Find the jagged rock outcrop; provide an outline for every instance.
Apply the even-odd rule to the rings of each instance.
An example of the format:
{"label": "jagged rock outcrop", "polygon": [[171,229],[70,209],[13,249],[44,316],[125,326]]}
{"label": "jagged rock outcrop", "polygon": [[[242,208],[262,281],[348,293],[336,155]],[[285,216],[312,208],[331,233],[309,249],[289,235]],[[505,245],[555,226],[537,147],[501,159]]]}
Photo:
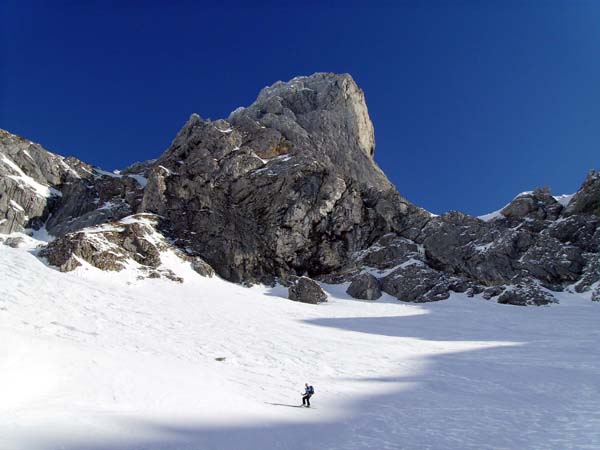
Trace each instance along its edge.
{"label": "jagged rock outcrop", "polygon": [[9,233],[21,230],[30,224],[39,226],[47,215],[50,208],[62,194],[51,186],[60,183],[70,175],[71,171],[75,171],[63,158],[46,151],[36,144],[0,129],[0,233]]}
{"label": "jagged rock outcrop", "polygon": [[99,269],[107,271],[119,271],[131,266],[140,272],[140,277],[156,278],[165,277],[175,281],[183,281],[171,269],[162,267],[161,253],[172,251],[183,260],[191,262],[192,268],[201,275],[211,277],[214,273],[211,267],[199,258],[191,258],[172,246],[157,230],[159,218],[149,214],[137,214],[126,218],[120,221],[83,229],[79,231],[67,234],[51,242],[40,251],[40,256],[46,258],[51,265],[59,267],[60,271],[69,272],[82,265],[83,261]]}
{"label": "jagged rock outcrop", "polygon": [[[593,290],[600,280],[600,217],[589,213],[569,215],[567,208],[551,195],[547,188],[519,195],[492,220],[486,221],[455,211],[429,219],[413,240],[393,234],[385,235],[367,249],[353,254],[344,268],[322,278],[328,282],[339,282],[357,279],[363,275],[365,268],[378,269],[372,272],[381,283],[382,290],[402,300],[415,301],[433,301],[447,298],[451,292],[465,292],[469,295],[481,294],[484,298],[517,305],[544,305],[554,301],[548,290],[560,291],[567,288],[582,292]],[[581,190],[589,194],[591,184],[589,175]],[[578,192],[573,198],[583,198]]]}
{"label": "jagged rock outcrop", "polygon": [[0,129],[0,233],[9,233],[29,228],[38,229],[44,225],[52,235],[60,235],[86,227],[119,219],[136,212],[142,197],[144,178],[133,174],[125,176],[100,170],[71,157],[67,158],[51,153],[37,144]]}
{"label": "jagged rock outcrop", "polygon": [[600,216],[600,171],[591,170],[585,180],[581,187],[571,200],[565,210],[564,215],[569,216],[576,214],[584,214]]}
{"label": "jagged rock outcrop", "polygon": [[498,303],[503,304],[507,304],[519,306],[525,306],[532,305],[539,306],[546,305],[557,302],[551,294],[534,281],[530,280],[523,280],[522,282],[518,282],[504,290],[498,297]]}
{"label": "jagged rock outcrop", "polygon": [[382,289],[387,293],[405,301],[420,302],[429,302],[447,299],[449,297],[450,285],[449,277],[445,273],[437,271],[425,264],[416,261],[409,264],[404,264],[382,279]]}
{"label": "jagged rock outcrop", "polygon": [[327,295],[321,288],[318,283],[307,277],[299,277],[293,276],[289,278],[288,297],[291,300],[304,303],[315,304],[322,303],[327,301]]}
{"label": "jagged rock outcrop", "polygon": [[60,186],[62,195],[46,223],[46,227],[51,234],[59,236],[72,231],[99,224],[117,220],[136,212],[142,196],[142,188],[134,178],[106,173],[99,174],[93,169],[94,175],[79,180],[66,182]]}
{"label": "jagged rock outcrop", "polygon": [[380,278],[401,264],[414,260],[422,262],[425,257],[422,246],[407,238],[398,235],[394,233],[387,233],[373,243],[366,249],[360,250],[350,255],[345,265],[342,269],[332,273],[320,275],[319,278],[322,281],[335,284],[347,281],[352,281],[369,269]]}
{"label": "jagged rock outcrop", "polygon": [[[26,140],[0,131],[0,234],[44,226],[52,235],[61,236],[43,251],[51,263],[70,271],[82,260],[108,270],[117,270],[130,260],[154,274],[158,265],[152,245],[148,248],[141,229],[119,222],[124,217],[143,212],[160,215],[159,230],[199,274],[210,276],[215,272],[229,281],[248,283],[293,282],[308,292],[319,286],[308,278],[331,283],[351,282],[347,292],[358,298],[375,299],[384,291],[402,300],[419,302],[443,300],[455,291],[517,305],[541,305],[553,302],[551,292],[567,289],[600,297],[600,173],[592,171],[574,196],[554,197],[546,187],[520,194],[498,212],[479,218],[454,211],[435,217],[402,197],[374,162],[375,140],[363,93],[349,75],[320,73],[265,87],[251,106],[236,109],[226,120],[205,120],[194,113],[159,159],[135,164],[118,173],[109,173],[72,158],[61,158]],[[99,251],[91,236],[100,237],[110,244],[110,252]]]}
{"label": "jagged rock outcrop", "polygon": [[501,210],[501,214],[507,218],[512,219],[523,219],[528,218],[536,220],[557,220],[563,207],[551,194],[549,188],[538,188],[531,192],[523,193],[519,195]]}
{"label": "jagged rock outcrop", "polygon": [[317,74],[264,88],[250,107],[236,110],[227,120],[207,121],[194,114],[176,137],[171,146],[155,163],[149,174],[141,209],[163,215],[171,225],[171,236],[208,262],[223,278],[238,282],[271,282],[290,274],[315,276],[334,272],[344,266],[349,255],[366,247],[381,236],[391,231],[415,234],[430,215],[402,198],[373,161],[374,137],[362,92],[348,75]]}

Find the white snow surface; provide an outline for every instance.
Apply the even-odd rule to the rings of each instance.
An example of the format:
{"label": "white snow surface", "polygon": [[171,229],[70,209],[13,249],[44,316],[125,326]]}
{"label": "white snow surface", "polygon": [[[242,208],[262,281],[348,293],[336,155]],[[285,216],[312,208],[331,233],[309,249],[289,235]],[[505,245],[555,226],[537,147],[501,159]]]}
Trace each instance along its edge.
{"label": "white snow surface", "polygon": [[573,197],[574,197],[575,193],[571,194],[564,194],[556,196],[554,196],[554,199],[558,202],[564,207],[566,207],[570,202]]}
{"label": "white snow surface", "polygon": [[18,203],[11,199],[10,202],[9,202],[12,207],[18,211],[23,212],[24,212],[24,210],[21,205],[18,204]]}
{"label": "white snow surface", "polygon": [[501,212],[502,209],[486,214],[477,217],[480,219],[486,222],[488,222],[496,219],[500,219],[505,217]]}
{"label": "white snow surface", "polygon": [[141,186],[139,187],[145,188],[147,184],[148,181],[147,178],[141,175],[137,174],[128,174],[127,176],[136,180],[136,182]]}
{"label": "white snow surface", "polygon": [[[243,287],[215,278],[202,278],[172,254],[162,262],[186,279],[182,284],[160,279],[136,280],[132,272],[104,273],[85,264],[72,273],[59,273],[25,250],[0,246],[0,449],[5,450],[101,450],[248,450],[453,449],[598,449],[600,444],[600,304],[589,301],[589,295],[558,294],[562,304],[546,307],[513,307],[455,294],[448,301],[419,305],[400,302],[386,296],[375,302],[351,300],[344,292],[348,285],[327,286],[329,302],[317,306],[287,301],[285,288]],[[311,409],[297,408],[305,381],[316,387]]]}
{"label": "white snow surface", "polygon": [[113,172],[111,172],[98,168],[99,167],[94,167],[93,169],[96,174],[97,175],[102,176],[102,175],[114,178],[122,178],[122,176],[117,169]]}

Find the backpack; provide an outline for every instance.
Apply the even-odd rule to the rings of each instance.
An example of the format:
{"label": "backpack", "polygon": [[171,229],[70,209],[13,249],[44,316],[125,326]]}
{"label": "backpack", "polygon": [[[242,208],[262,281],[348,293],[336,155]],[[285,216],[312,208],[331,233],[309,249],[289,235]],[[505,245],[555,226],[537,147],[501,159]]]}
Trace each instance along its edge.
{"label": "backpack", "polygon": [[309,386],[308,388],[308,392],[310,395],[314,395],[315,392],[313,386]]}

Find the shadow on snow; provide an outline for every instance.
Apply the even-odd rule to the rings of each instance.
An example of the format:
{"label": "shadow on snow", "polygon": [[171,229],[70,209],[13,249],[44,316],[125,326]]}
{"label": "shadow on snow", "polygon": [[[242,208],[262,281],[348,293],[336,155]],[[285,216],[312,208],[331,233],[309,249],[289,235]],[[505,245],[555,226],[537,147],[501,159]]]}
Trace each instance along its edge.
{"label": "shadow on snow", "polygon": [[[126,430],[127,439],[91,436],[87,439],[64,436],[34,437],[27,448],[31,450],[61,448],[65,450],[230,450],[300,449],[304,450],[411,449],[555,449],[600,447],[600,359],[597,348],[599,333],[590,334],[598,315],[583,311],[576,320],[582,327],[561,326],[561,309],[520,308],[516,314],[514,308],[502,306],[485,309],[490,313],[469,317],[469,308],[458,309],[449,305],[425,307],[427,314],[392,317],[323,318],[303,321],[318,327],[329,327],[354,332],[431,341],[466,341],[489,342],[489,347],[473,350],[448,352],[426,356],[423,370],[416,375],[352,379],[361,383],[384,383],[385,393],[369,394],[368,384],[364,385],[365,393],[340,402],[343,412],[338,418],[310,422],[312,411],[307,411],[307,420],[283,423],[275,422],[235,425],[177,424],[144,420],[118,419],[118,428]],[[316,397],[315,401],[322,410],[328,408]],[[272,402],[274,406],[297,406]],[[513,344],[501,346],[500,341]]]}

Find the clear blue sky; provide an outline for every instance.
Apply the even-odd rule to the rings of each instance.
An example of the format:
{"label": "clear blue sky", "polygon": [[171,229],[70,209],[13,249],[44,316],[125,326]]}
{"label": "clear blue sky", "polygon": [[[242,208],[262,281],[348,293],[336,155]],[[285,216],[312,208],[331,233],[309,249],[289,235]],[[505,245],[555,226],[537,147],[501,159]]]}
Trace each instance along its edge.
{"label": "clear blue sky", "polygon": [[376,133],[376,160],[406,198],[436,213],[456,209],[479,215],[502,206],[518,192],[546,185],[558,194],[576,191],[589,169],[600,167],[600,2],[496,1],[418,2],[276,2],[277,7],[261,1],[245,7],[234,2],[134,1],[36,2],[5,0],[0,4],[0,127],[24,136],[59,154],[75,156],[108,169],[122,168],[135,161],[153,158],[163,152],[192,111],[213,119],[225,117],[236,107],[250,104],[264,85],[319,71],[349,72],[365,92]]}

